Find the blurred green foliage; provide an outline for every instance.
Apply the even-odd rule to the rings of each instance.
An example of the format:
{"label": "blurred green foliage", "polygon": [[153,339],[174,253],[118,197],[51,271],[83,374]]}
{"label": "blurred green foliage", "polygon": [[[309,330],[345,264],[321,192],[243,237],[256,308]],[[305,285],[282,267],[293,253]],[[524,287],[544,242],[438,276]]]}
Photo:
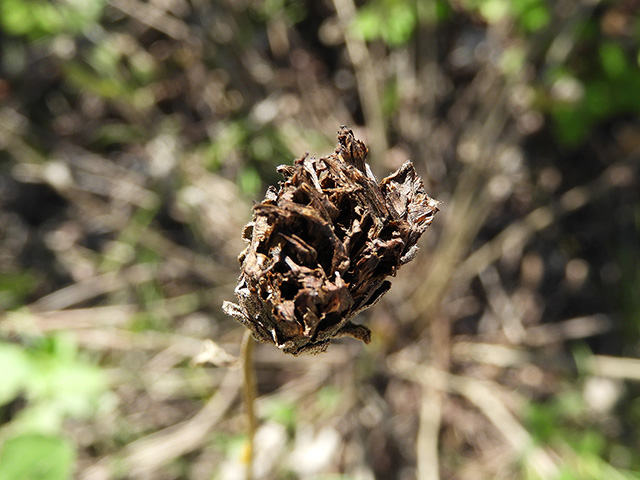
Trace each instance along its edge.
{"label": "blurred green foliage", "polygon": [[391,47],[395,47],[403,45],[407,43],[411,37],[417,25],[418,17],[414,2],[409,2],[401,0],[376,0],[366,4],[358,11],[355,26],[366,40],[372,40],[380,38]]}
{"label": "blurred green foliage", "polygon": [[14,274],[10,274],[0,273],[0,310],[10,310],[21,307],[27,298],[32,292],[38,283],[35,276],[28,272],[19,272]]}
{"label": "blurred green foliage", "polygon": [[39,431],[57,432],[61,429],[63,420],[68,417],[83,417],[93,412],[96,402],[105,391],[107,386],[105,374],[100,368],[80,358],[76,343],[67,335],[60,335],[49,338],[42,338],[32,341],[30,347],[24,347],[5,342],[0,344],[0,357],[6,370],[0,390],[0,400],[6,403],[23,394],[29,401],[29,407],[24,409],[13,421],[16,428]]}
{"label": "blurred green foliage", "polygon": [[12,35],[25,36],[32,40],[38,39],[46,36],[62,34],[77,34],[100,19],[104,5],[104,0],[68,0],[64,1],[56,0],[0,0],[0,23],[5,31]]}
{"label": "blurred green foliage", "polygon": [[259,14],[266,20],[277,18],[284,18],[292,25],[297,23],[307,17],[308,13],[308,8],[306,4],[303,0],[266,0],[257,3],[257,9]]}
{"label": "blurred green foliage", "polygon": [[73,443],[62,433],[65,420],[87,418],[95,412],[99,402],[107,391],[106,375],[103,370],[82,358],[73,339],[66,334],[47,338],[31,339],[26,346],[0,341],[0,365],[3,371],[3,379],[0,383],[0,408],[12,402],[25,403],[24,407],[0,430],[0,479],[7,480],[27,479],[40,480],[59,480],[71,478],[75,456]]}
{"label": "blurred green foliage", "polygon": [[72,443],[60,437],[37,434],[24,434],[11,438],[5,442],[0,453],[0,480],[65,480],[72,477],[74,465],[74,451]]}
{"label": "blurred green foliage", "polygon": [[[527,426],[537,445],[562,453],[561,475],[557,478],[571,480],[613,478],[636,480],[640,478],[640,461],[632,448],[625,445],[620,441],[619,435],[608,435],[602,425],[607,422],[606,413],[595,412],[589,408],[585,401],[583,394],[572,385],[567,385],[566,389],[546,401],[532,402],[528,405]],[[590,354],[584,349],[577,349],[576,360],[578,364],[584,363]]]}
{"label": "blurred green foliage", "polygon": [[299,413],[296,404],[281,398],[273,398],[264,406],[264,418],[274,421],[281,424],[286,427],[289,432],[294,432]]}
{"label": "blurred green foliage", "polygon": [[[597,124],[620,114],[640,114],[640,97],[635,93],[640,81],[640,54],[636,45],[624,44],[613,39],[603,32],[596,19],[588,17],[573,25],[572,37],[563,41],[572,42],[572,51],[595,50],[598,55],[592,56],[570,55],[569,59],[560,66],[550,68],[541,79],[533,84],[538,90],[538,108],[552,117],[555,132],[559,141],[568,147],[577,146]],[[430,9],[424,2],[415,3],[405,0],[375,0],[364,5],[358,11],[355,27],[367,41],[381,40],[391,48],[399,48],[407,45],[412,39],[419,23],[446,22],[452,9],[447,2],[435,1]],[[552,4],[547,0],[464,0],[463,5],[471,12],[478,12],[488,23],[509,22],[516,27],[515,36],[528,43],[549,34]],[[524,57],[512,57],[517,50],[506,50],[503,64],[511,63],[507,70],[518,74],[524,62]],[[389,84],[385,90],[384,105],[386,114],[393,112],[393,86]],[[636,29],[636,42],[640,41],[640,30]]]}

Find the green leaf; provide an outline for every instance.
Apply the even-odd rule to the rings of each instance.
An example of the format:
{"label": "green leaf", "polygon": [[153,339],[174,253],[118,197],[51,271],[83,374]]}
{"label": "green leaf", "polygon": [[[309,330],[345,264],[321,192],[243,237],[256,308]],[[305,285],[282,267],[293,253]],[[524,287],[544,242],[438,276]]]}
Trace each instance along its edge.
{"label": "green leaf", "polygon": [[7,440],[4,445],[0,454],[0,480],[64,480],[71,479],[74,463],[75,452],[70,443],[64,439],[56,436],[48,436],[36,434],[26,434]]}
{"label": "green leaf", "polygon": [[571,105],[561,104],[556,104],[551,108],[551,112],[554,122],[554,131],[559,140],[563,145],[571,147],[577,146],[589,131],[591,124],[590,117],[582,110]]}
{"label": "green leaf", "polygon": [[415,10],[411,8],[407,5],[399,4],[389,10],[388,22],[386,27],[382,32],[382,36],[386,43],[391,46],[400,46],[406,44],[410,39],[414,31],[417,21]]}
{"label": "green leaf", "polygon": [[316,408],[323,413],[332,414],[338,410],[343,401],[343,392],[331,385],[328,385],[321,388],[316,395]]}
{"label": "green leaf", "polygon": [[398,1],[389,0],[385,1],[378,1],[367,4],[358,10],[354,23],[354,27],[365,40],[373,40],[381,38],[388,45],[392,47],[404,45],[411,37],[417,24],[417,11],[411,3],[403,1]]}
{"label": "green leaf", "polygon": [[35,28],[35,23],[29,14],[27,2],[21,2],[18,0],[5,0],[0,3],[0,23],[7,33],[11,35],[23,35],[28,33]]}
{"label": "green leaf", "polygon": [[[441,22],[450,18],[453,14],[453,9],[447,0],[436,0],[436,14],[437,20]],[[419,4],[419,6],[423,4]]]}
{"label": "green leaf", "polygon": [[628,65],[625,53],[620,46],[612,42],[606,42],[599,46],[599,55],[602,68],[606,75],[611,78],[616,78],[620,76],[628,69]]}
{"label": "green leaf", "polygon": [[15,398],[25,386],[25,379],[29,376],[31,368],[30,360],[24,350],[16,345],[5,343],[0,343],[0,367],[3,373],[0,383],[0,406]]}
{"label": "green leaf", "polygon": [[36,286],[37,281],[33,275],[27,272],[21,272],[13,274],[0,274],[0,310],[6,310],[14,308],[24,303],[24,301]]}
{"label": "green leaf", "polygon": [[486,20],[490,23],[495,23],[501,20],[507,16],[510,12],[509,5],[509,1],[503,0],[485,0],[480,6],[480,12]]}
{"label": "green leaf", "polygon": [[547,5],[541,4],[533,7],[522,16],[521,21],[522,26],[529,32],[534,32],[546,26],[550,21],[551,17]]}
{"label": "green leaf", "polygon": [[298,413],[296,404],[283,398],[274,398],[265,404],[264,413],[266,418],[281,424],[290,429],[295,429],[296,422]]}
{"label": "green leaf", "polygon": [[36,0],[27,1],[21,0],[0,0],[0,23],[10,35],[23,36],[35,38],[62,33],[77,33],[99,18],[104,6],[104,0],[68,0],[64,1]]}
{"label": "green leaf", "polygon": [[355,21],[355,27],[360,33],[365,40],[372,40],[379,37],[380,35],[379,17],[374,10],[365,8],[364,8],[359,11]]}
{"label": "green leaf", "polygon": [[248,196],[253,196],[257,195],[260,189],[261,185],[261,179],[259,174],[254,168],[250,167],[246,167],[239,173],[238,181],[241,191]]}

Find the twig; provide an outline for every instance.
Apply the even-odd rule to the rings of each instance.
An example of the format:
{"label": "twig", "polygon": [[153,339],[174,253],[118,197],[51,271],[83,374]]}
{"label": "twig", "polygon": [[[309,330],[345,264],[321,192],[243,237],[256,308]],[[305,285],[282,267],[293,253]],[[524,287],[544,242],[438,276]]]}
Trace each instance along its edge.
{"label": "twig", "polygon": [[[422,391],[420,419],[417,442],[417,466],[418,478],[428,480],[439,480],[439,436],[441,424],[442,407],[446,390],[423,383]],[[444,372],[449,370],[451,353],[451,334],[449,318],[439,313],[432,321],[430,325],[430,337],[432,341],[431,357],[430,361],[432,366]]]}
{"label": "twig", "polygon": [[469,341],[459,341],[454,344],[452,348],[452,355],[455,362],[462,363],[474,362],[506,368],[523,366],[533,362],[534,358],[533,354],[520,348],[516,347],[497,344],[473,342]]}
{"label": "twig", "polygon": [[151,4],[136,1],[114,0],[109,0],[109,4],[142,23],[163,33],[176,40],[186,40],[191,36],[189,27],[186,23]]}
{"label": "twig", "polygon": [[[543,357],[518,348],[502,345],[484,343],[460,342],[454,345],[452,352],[457,362],[476,362],[505,368],[520,367],[527,365],[534,365],[546,368],[566,374],[575,374],[575,362],[569,355],[559,354]],[[638,382],[640,381],[640,359],[624,357],[617,357],[601,355],[589,355],[583,362],[578,361],[578,368],[582,374]],[[578,319],[570,320],[564,323],[587,320],[590,316]]]}
{"label": "twig", "polygon": [[378,84],[374,67],[374,62],[364,41],[354,30],[353,24],[356,14],[356,7],[353,0],[333,0],[337,15],[343,30],[348,53],[354,68],[359,96],[367,126],[371,129],[369,140],[374,165],[379,164],[382,156],[388,149],[386,134]]}
{"label": "twig", "polygon": [[[553,369],[565,373],[573,373],[575,365],[570,357],[565,355],[555,355],[544,359],[522,349],[501,345],[484,343],[460,342],[453,347],[453,353],[457,362],[475,362],[498,366],[503,368],[520,367],[528,364],[543,365],[542,360],[553,365]],[[579,366],[583,374],[632,381],[640,381],[640,359],[624,357],[617,357],[601,355],[589,355]]]}
{"label": "twig", "polygon": [[524,337],[524,343],[530,346],[537,347],[559,342],[565,342],[569,340],[581,339],[603,334],[614,329],[614,319],[605,314],[593,314],[595,315],[577,317],[552,324],[545,324],[532,327],[526,330]]}
{"label": "twig", "polygon": [[123,457],[115,456],[106,456],[79,476],[83,480],[102,480],[110,478],[109,472],[114,463],[124,465],[133,478],[145,476],[147,478],[163,466],[177,458],[201,447],[214,427],[226,413],[233,403],[239,390],[236,371],[228,370],[217,392],[197,414],[190,419],[149,435],[129,444],[125,448]]}
{"label": "twig", "polygon": [[559,472],[556,462],[543,449],[535,447],[532,437],[508,409],[500,397],[494,393],[496,385],[492,383],[480,381],[467,377],[450,374],[439,369],[396,357],[390,361],[391,368],[399,375],[424,386],[452,392],[463,396],[471,403],[476,406],[503,436],[517,454],[522,455],[526,454],[527,465],[542,478],[555,478]]}
{"label": "twig", "polygon": [[253,445],[256,426],[255,404],[256,394],[256,389],[255,374],[253,366],[253,360],[254,340],[250,332],[246,331],[243,339],[241,351],[243,378],[243,391],[247,422],[247,442],[246,455],[244,459],[246,464],[246,480],[252,480],[253,464]]}
{"label": "twig", "polygon": [[640,381],[640,359],[607,356],[601,355],[594,355],[585,362],[586,371],[592,375],[636,381]]}
{"label": "twig", "polygon": [[525,338],[526,332],[522,322],[522,313],[513,303],[503,286],[497,268],[490,267],[480,273],[479,278],[487,295],[488,302],[490,307],[495,313],[498,318],[504,333],[509,342],[513,344],[521,344]]}
{"label": "twig", "polygon": [[85,280],[79,281],[40,298],[28,306],[32,312],[39,312],[65,309],[104,294],[113,292],[132,284],[138,284],[152,280],[158,276],[157,269],[152,268],[147,265],[139,264],[117,271],[91,277]]}
{"label": "twig", "polygon": [[[477,153],[476,158],[469,160],[460,176],[451,200],[447,202],[447,215],[438,244],[432,254],[433,261],[428,268],[428,272],[414,293],[412,301],[408,304],[414,311],[407,311],[403,315],[412,320],[424,315],[428,317],[433,315],[441,300],[449,289],[453,275],[491,210],[491,199],[487,192],[486,185],[495,172],[498,145],[507,123],[509,117],[506,112],[507,94],[508,89],[493,70],[487,70],[478,76],[477,84],[478,94],[483,96],[486,100],[481,111],[486,116],[482,127],[469,138]],[[504,144],[515,143],[515,138],[507,138]]]}
{"label": "twig", "polygon": [[420,422],[417,437],[416,451],[417,463],[417,478],[424,480],[440,480],[439,463],[438,444],[442,410],[443,396],[442,391],[427,385],[423,385],[420,413]]}
{"label": "twig", "polygon": [[629,178],[634,175],[634,171],[637,167],[640,153],[636,151],[627,157],[615,163],[606,169],[598,178],[584,185],[573,188],[563,194],[555,205],[539,207],[522,219],[513,223],[494,238],[477,249],[459,265],[454,276],[454,282],[465,282],[500,258],[505,250],[516,248],[523,248],[532,236],[567,215],[592,202],[596,201],[618,185],[623,177]]}

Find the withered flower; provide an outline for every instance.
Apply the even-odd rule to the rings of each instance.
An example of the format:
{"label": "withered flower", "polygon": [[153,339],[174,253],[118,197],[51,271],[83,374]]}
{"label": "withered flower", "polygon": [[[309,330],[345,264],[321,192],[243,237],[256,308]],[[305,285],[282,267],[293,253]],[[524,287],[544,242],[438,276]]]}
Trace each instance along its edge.
{"label": "withered flower", "polygon": [[318,159],[308,155],[296,160],[293,166],[281,166],[277,169],[285,178],[278,188],[270,187],[261,203],[255,205],[253,219],[244,229],[243,238],[251,243],[239,256],[242,271],[235,291],[239,304],[224,302],[223,309],[247,327],[258,341],[275,344],[285,352],[293,354],[324,352],[334,337],[350,336],[369,343],[370,329],[350,322],[355,315],[376,303],[392,284],[385,278],[395,275],[398,268],[413,259],[417,250],[416,242],[431,223],[440,203],[425,192],[423,183],[410,161],[405,162],[395,173],[378,183],[365,162],[368,150],[364,143],[355,138],[352,131],[343,126],[338,133],[338,145],[334,153]]}

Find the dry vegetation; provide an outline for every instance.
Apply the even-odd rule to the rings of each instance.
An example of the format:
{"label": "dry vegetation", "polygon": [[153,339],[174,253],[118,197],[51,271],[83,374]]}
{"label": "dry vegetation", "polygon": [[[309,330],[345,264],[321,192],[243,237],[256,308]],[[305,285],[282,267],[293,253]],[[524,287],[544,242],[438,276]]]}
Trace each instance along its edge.
{"label": "dry vegetation", "polygon": [[[337,128],[346,123],[368,144],[373,172],[380,179],[411,158],[430,195],[444,202],[414,261],[399,269],[391,290],[378,305],[353,320],[372,330],[371,345],[339,339],[322,355],[291,357],[270,344],[255,347],[258,394],[254,465],[255,479],[640,479],[639,389],[640,373],[640,204],[638,174],[640,146],[636,2],[440,1],[418,5],[408,1],[379,0],[360,7],[351,2],[156,0],[89,0],[85,2],[34,1],[26,15],[22,2],[0,0],[0,334],[0,366],[7,377],[0,388],[0,479],[17,479],[18,457],[37,450],[45,467],[28,478],[77,479],[243,479],[247,452],[238,358],[243,329],[221,311],[223,300],[233,300],[244,226],[267,186],[281,179],[274,168],[310,151],[318,157],[333,152]],[[57,22],[47,7],[52,4],[65,20]]]}

